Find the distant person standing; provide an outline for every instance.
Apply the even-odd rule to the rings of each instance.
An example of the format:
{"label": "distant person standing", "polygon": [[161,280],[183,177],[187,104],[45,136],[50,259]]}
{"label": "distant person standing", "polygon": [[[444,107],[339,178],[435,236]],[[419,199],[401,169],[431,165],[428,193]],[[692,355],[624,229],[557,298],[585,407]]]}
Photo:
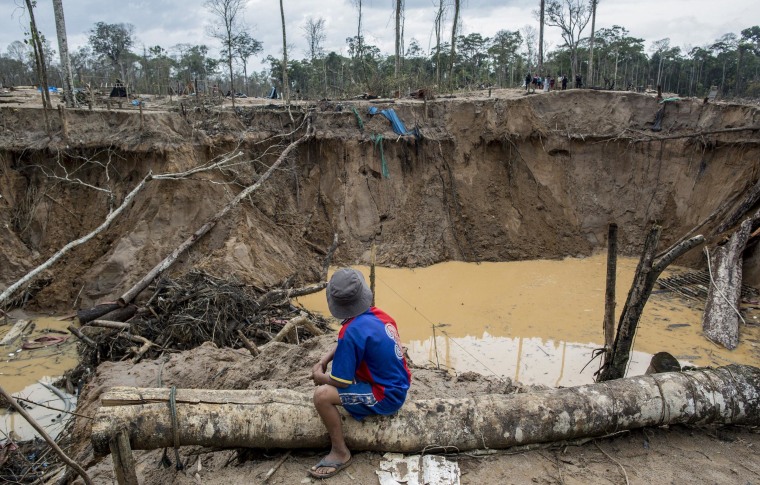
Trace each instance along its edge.
{"label": "distant person standing", "polygon": [[580,88],[582,87],[582,78],[580,74],[577,74],[575,78],[575,87],[579,89]]}
{"label": "distant person standing", "polygon": [[568,81],[567,76],[563,75],[561,79],[562,90],[566,90]]}
{"label": "distant person standing", "polygon": [[525,83],[526,91],[529,91],[530,89],[530,85],[532,82],[533,78],[531,74],[529,73],[527,73],[525,79]]}
{"label": "distant person standing", "polygon": [[551,77],[550,76],[549,81],[550,86],[549,89],[550,91],[554,91],[555,89],[555,78]]}

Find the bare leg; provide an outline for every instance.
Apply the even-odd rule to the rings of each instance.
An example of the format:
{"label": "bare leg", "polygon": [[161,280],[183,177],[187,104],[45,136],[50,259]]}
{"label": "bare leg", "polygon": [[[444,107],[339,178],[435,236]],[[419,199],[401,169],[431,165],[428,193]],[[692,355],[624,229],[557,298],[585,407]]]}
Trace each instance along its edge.
{"label": "bare leg", "polygon": [[[345,463],[351,458],[351,454],[345,443],[344,437],[342,431],[341,416],[336,406],[341,404],[340,398],[337,390],[334,386],[328,385],[322,385],[317,387],[314,393],[313,400],[315,407],[323,422],[329,434],[331,442],[331,451],[325,458],[326,461],[341,463]],[[333,472],[334,467],[320,467],[314,469],[318,474]]]}

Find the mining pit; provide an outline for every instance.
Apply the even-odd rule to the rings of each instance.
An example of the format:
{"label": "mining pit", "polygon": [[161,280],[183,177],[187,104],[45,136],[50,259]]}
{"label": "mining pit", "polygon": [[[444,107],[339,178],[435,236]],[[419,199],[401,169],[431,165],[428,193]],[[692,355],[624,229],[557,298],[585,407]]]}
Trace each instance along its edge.
{"label": "mining pit", "polygon": [[[197,291],[173,295],[193,301],[217,287],[236,288],[234,307],[245,290],[259,296],[324,281],[328,254],[333,266],[369,265],[373,257],[381,271],[422,271],[441,263],[505,264],[593,260],[605,252],[608,224],[619,225],[619,250],[631,273],[652,223],[662,226],[661,250],[688,234],[703,234],[707,240],[678,259],[676,273],[706,269],[703,247],[712,250],[734,230],[713,214],[721,207],[734,208],[760,177],[760,108],[685,98],[665,103],[645,93],[574,90],[528,95],[519,90],[497,90],[432,100],[302,102],[291,107],[255,99],[241,100],[234,111],[197,100],[153,98],[140,109],[101,107],[48,111],[48,129],[41,108],[24,95],[0,108],[0,290],[7,288],[71,242],[89,234],[120,208],[112,223],[42,272],[5,304],[6,320],[45,314],[61,316],[116,300],[245,188],[259,181],[289,143],[311,133],[260,186],[223,217],[134,301],[139,308],[157,304],[162,290],[195,282]],[[757,462],[760,439],[757,427],[676,425],[668,428],[645,428],[591,441],[477,454],[444,450],[462,469],[462,483],[698,483],[755,483],[760,475]],[[134,343],[88,353],[83,343],[78,372],[67,377],[74,388],[82,381],[76,417],[62,441],[67,451],[99,483],[113,483],[112,459],[93,456],[89,422],[109,386],[227,389],[286,389],[311,392],[310,368],[333,340],[334,335],[272,345],[256,359],[220,321],[205,342],[176,333],[133,364]],[[421,307],[414,311],[430,316],[406,331],[418,349],[410,399],[531,392],[535,387],[578,384],[574,381],[523,379],[511,369],[499,371],[499,351],[514,360],[515,343],[484,338],[480,344],[496,346],[485,359],[476,346],[467,351],[480,355],[488,367],[461,367],[450,358],[441,364],[431,327],[445,318]],[[279,460],[284,450],[220,450],[187,446],[179,450],[187,470],[161,466],[162,451],[134,451],[140,483],[247,483],[261,479]],[[539,367],[549,338],[575,344],[602,343],[603,278],[597,283],[598,307],[586,314],[598,337],[579,331],[583,313],[557,327],[555,336],[525,334],[523,328],[539,317],[539,306],[553,307],[559,317],[581,307],[572,285],[588,285],[571,274],[563,285],[549,287],[520,312],[491,316],[511,321],[489,337],[539,339],[525,369]],[[697,315],[682,318],[695,331],[686,339],[677,327],[643,339],[646,355],[674,346],[695,366],[732,362],[760,365],[757,297],[747,299],[740,348],[732,354],[699,337]],[[320,450],[294,451],[270,478],[269,483],[303,483]],[[363,452],[332,483],[375,483],[382,453]],[[697,312],[705,307],[662,292],[650,299],[663,310],[649,315],[648,326],[682,325],[661,312]],[[744,252],[743,284],[760,288],[760,257],[755,236]],[[304,297],[266,316],[266,332],[275,333],[282,320],[297,315]],[[411,134],[398,135],[384,116],[367,114],[372,107],[394,110]],[[490,300],[523,298],[492,275],[475,273],[497,288]],[[403,273],[390,284],[408,300],[425,297],[402,288]],[[531,267],[514,267],[513,285],[519,289]],[[435,288],[439,300],[460,298],[461,290]],[[120,205],[142,181],[145,186],[126,207]],[[664,110],[660,131],[651,130],[658,110]],[[414,312],[398,322],[402,338]],[[458,277],[444,271],[428,283]],[[627,288],[618,289],[618,311],[622,308]],[[171,323],[172,329],[193,323],[185,320]],[[337,234],[337,250],[329,252]]]}

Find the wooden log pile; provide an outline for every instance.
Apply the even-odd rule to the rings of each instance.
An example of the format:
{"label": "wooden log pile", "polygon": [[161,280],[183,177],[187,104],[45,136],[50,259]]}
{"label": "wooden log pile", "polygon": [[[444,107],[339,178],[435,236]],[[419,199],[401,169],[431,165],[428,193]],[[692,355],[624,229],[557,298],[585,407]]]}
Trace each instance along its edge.
{"label": "wooden log pile", "polygon": [[100,305],[79,313],[80,320],[86,322],[82,328],[69,327],[85,345],[81,350],[84,365],[96,365],[105,360],[117,361],[130,357],[135,363],[144,358],[157,358],[165,349],[184,350],[195,348],[206,342],[212,342],[220,347],[247,348],[253,355],[257,355],[258,347],[272,341],[296,343],[321,334],[328,328],[327,320],[318,315],[310,314],[292,304],[290,298],[319,291],[325,287],[324,282],[302,288],[262,291],[252,286],[215,277],[199,270],[193,270],[176,280],[161,278],[155,286],[151,297],[145,305],[139,308],[134,305],[120,307],[117,303]]}

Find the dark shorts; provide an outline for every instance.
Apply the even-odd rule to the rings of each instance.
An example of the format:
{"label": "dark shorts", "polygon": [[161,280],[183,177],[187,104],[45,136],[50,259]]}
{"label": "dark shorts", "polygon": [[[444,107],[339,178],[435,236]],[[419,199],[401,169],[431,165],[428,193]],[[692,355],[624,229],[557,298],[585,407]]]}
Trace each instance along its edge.
{"label": "dark shorts", "polygon": [[338,388],[338,392],[341,400],[342,405],[351,416],[360,421],[364,418],[371,415],[383,415],[392,414],[396,412],[400,406],[389,406],[388,399],[381,401],[377,401],[372,391],[372,387],[369,383],[361,382],[357,382],[344,388]]}

